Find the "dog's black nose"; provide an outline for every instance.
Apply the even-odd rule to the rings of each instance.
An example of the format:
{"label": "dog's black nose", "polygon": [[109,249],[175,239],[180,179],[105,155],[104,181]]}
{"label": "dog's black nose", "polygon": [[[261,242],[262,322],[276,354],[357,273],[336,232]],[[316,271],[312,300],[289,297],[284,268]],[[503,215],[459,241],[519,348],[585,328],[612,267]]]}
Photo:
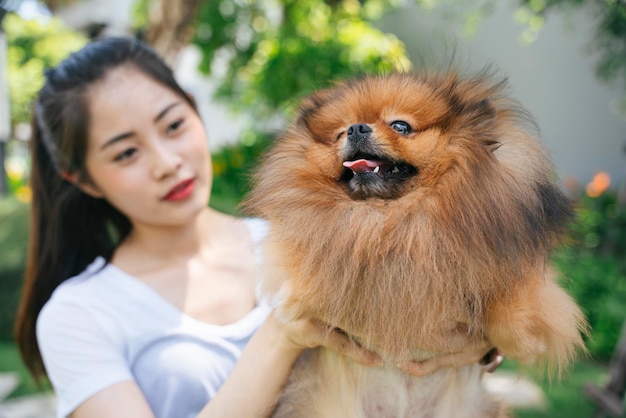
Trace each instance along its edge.
{"label": "dog's black nose", "polygon": [[362,123],[357,123],[359,124],[354,124],[349,127],[347,132],[348,136],[347,135],[348,140],[356,144],[364,140],[368,139],[371,133],[372,133],[372,129],[367,125]]}

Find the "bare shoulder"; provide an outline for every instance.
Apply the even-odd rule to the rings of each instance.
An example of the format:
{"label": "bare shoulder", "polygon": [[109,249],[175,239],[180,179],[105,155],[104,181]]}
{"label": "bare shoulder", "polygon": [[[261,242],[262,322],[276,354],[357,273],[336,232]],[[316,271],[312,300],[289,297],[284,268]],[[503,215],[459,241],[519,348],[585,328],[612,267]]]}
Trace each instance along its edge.
{"label": "bare shoulder", "polygon": [[250,244],[252,240],[247,219],[211,210],[211,221],[209,225],[207,233],[214,236],[224,244],[232,243],[233,244]]}

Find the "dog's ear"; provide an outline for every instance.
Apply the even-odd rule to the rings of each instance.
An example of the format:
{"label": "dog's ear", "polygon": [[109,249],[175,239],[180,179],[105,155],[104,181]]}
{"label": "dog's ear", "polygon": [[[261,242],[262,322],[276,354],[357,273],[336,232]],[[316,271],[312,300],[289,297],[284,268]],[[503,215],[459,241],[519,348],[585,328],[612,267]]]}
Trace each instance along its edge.
{"label": "dog's ear", "polygon": [[483,145],[488,148],[491,152],[494,152],[502,145],[501,142],[494,140],[490,139],[486,139],[482,141]]}
{"label": "dog's ear", "polygon": [[305,128],[310,131],[310,119],[314,117],[318,110],[333,99],[337,94],[335,89],[330,89],[320,90],[306,97],[302,100],[298,110],[298,114],[295,121],[295,125],[301,127]]}
{"label": "dog's ear", "polygon": [[496,117],[496,109],[490,100],[486,98],[476,102],[468,103],[463,104],[461,113],[464,117],[464,124],[477,132],[481,133],[478,137],[483,145],[490,151],[494,152],[502,145],[496,138],[491,135],[493,131],[492,127]]}
{"label": "dog's ear", "polygon": [[481,129],[487,127],[495,119],[496,113],[495,107],[493,105],[490,100],[486,98],[477,102],[466,104],[463,107],[463,113],[466,117],[469,125]]}

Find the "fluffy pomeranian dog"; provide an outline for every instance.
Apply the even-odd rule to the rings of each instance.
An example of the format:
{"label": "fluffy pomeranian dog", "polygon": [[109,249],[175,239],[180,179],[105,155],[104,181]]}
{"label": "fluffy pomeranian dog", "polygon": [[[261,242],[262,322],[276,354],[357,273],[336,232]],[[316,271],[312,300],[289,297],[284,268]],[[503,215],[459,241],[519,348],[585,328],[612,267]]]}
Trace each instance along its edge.
{"label": "fluffy pomeranian dog", "polygon": [[581,335],[586,324],[578,305],[559,287],[549,269],[549,252],[558,242],[572,213],[567,199],[556,184],[553,169],[529,114],[505,93],[505,81],[493,81],[492,72],[486,71],[468,78],[453,72],[369,76],[314,93],[302,102],[297,117],[269,151],[255,176],[255,185],[244,206],[248,212],[271,221],[266,250],[265,291],[272,295],[282,318],[315,317],[341,330],[357,343],[384,359],[383,367],[364,367],[324,347],[307,351],[298,359],[274,417],[336,418],[397,417],[462,418],[506,417],[508,412],[482,389],[479,364],[441,370],[419,379],[397,370],[397,363],[461,351],[469,345],[487,342],[513,359],[558,370],[569,363],[578,349],[585,349]]}

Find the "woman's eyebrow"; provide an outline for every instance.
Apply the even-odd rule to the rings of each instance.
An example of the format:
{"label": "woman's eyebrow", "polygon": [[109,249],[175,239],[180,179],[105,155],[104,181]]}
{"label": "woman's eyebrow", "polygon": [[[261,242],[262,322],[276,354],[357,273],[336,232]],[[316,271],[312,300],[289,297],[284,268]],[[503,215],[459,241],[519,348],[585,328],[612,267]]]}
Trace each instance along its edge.
{"label": "woman's eyebrow", "polygon": [[115,136],[104,143],[100,148],[101,151],[114,144],[122,140],[126,139],[135,135],[135,133],[133,132],[127,132]]}
{"label": "woman's eyebrow", "polygon": [[165,116],[169,110],[178,105],[182,104],[182,102],[178,101],[167,106],[155,117],[154,121],[155,123],[157,122]]}
{"label": "woman's eyebrow", "polygon": [[[100,149],[103,150],[108,147],[122,140],[132,137],[136,133],[132,132],[126,132],[121,134],[120,134],[113,137],[104,143]],[[182,104],[182,102],[174,102],[164,108],[154,119],[154,123],[156,123],[164,117],[168,112],[170,110],[176,106]]]}

